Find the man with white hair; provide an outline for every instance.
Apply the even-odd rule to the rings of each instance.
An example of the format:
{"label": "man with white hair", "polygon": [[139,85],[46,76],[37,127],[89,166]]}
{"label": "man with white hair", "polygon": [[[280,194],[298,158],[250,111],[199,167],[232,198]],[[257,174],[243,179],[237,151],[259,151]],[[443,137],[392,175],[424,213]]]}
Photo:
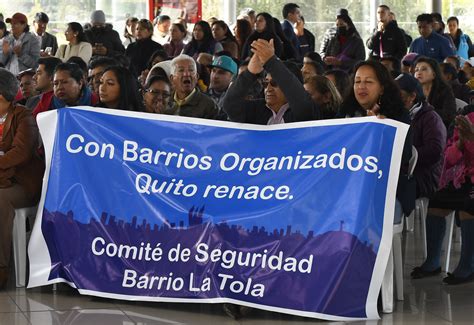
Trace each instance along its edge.
{"label": "man with white hair", "polygon": [[218,114],[218,108],[215,102],[208,96],[202,93],[196,87],[198,79],[198,76],[196,63],[193,58],[185,54],[181,54],[173,59],[171,63],[171,74],[170,78],[174,91],[171,108],[166,110],[164,114],[211,119],[215,119]]}

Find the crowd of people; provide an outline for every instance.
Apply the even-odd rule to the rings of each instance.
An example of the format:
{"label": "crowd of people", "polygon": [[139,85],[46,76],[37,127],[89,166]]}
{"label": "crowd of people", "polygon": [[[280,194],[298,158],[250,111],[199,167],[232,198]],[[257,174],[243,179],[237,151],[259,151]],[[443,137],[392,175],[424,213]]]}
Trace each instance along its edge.
{"label": "crowd of people", "polygon": [[[440,14],[420,14],[416,20],[420,36],[414,39],[398,26],[395,15],[386,4],[377,8],[378,25],[369,39],[363,41],[346,8],[336,12],[334,26],[326,31],[318,53],[315,48],[315,36],[305,28],[299,5],[287,2],[279,18],[246,7],[233,27],[215,17],[197,22],[190,33],[184,19],[173,20],[164,14],[153,20],[128,17],[122,39],[101,10],[93,11],[88,23],[69,22],[64,28],[67,44],[58,45],[56,38],[47,32],[49,17],[45,12],[36,13],[31,27],[25,14],[16,13],[0,23],[0,117],[0,219],[3,223],[0,241],[0,287],[5,285],[8,273],[14,209],[33,205],[38,201],[44,169],[36,120],[38,113],[78,105],[265,125],[325,119],[373,116],[395,119],[411,126],[404,148],[397,192],[395,223],[412,211],[417,197],[430,197],[429,213],[426,220],[428,252],[427,260],[412,272],[413,279],[440,274],[440,255],[445,226],[443,217],[457,209],[462,233],[462,252],[458,267],[443,280],[450,285],[474,280],[474,133],[473,128],[474,48],[468,35],[462,32],[458,18],[452,16],[447,20],[448,32]],[[419,153],[413,179],[407,174],[413,146]],[[242,310],[233,306],[231,311],[237,318]]]}

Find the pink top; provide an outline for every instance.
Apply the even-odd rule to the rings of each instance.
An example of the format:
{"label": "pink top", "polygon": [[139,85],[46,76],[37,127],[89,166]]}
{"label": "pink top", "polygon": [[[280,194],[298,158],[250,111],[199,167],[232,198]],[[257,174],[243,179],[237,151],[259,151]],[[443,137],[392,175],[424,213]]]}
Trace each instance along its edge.
{"label": "pink top", "polygon": [[[455,128],[453,136],[449,139],[445,150],[443,170],[440,178],[439,187],[441,189],[447,186],[451,181],[455,188],[460,188],[468,177],[474,185],[474,141],[464,141],[464,147],[462,151],[457,148],[456,144],[459,138],[458,129]],[[474,125],[474,112],[467,115],[467,117]]]}

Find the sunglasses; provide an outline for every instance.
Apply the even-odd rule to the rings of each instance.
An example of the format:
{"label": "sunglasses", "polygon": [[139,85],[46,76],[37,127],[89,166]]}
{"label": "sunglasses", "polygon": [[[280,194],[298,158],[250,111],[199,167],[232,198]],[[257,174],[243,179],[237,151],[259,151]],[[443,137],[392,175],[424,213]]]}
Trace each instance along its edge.
{"label": "sunglasses", "polygon": [[274,88],[275,88],[279,87],[277,83],[273,80],[269,81],[263,81],[262,84],[265,89],[266,87],[267,89],[268,85],[270,85]]}

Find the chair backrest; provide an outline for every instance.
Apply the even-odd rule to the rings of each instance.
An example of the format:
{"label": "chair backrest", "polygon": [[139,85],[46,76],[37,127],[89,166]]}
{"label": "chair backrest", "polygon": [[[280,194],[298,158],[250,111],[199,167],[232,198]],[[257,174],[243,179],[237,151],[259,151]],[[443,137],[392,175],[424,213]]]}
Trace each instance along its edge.
{"label": "chair backrest", "polygon": [[408,176],[410,179],[413,175],[414,170],[416,166],[418,158],[418,154],[417,150],[413,145],[412,148],[412,155],[410,159],[409,164]]}

